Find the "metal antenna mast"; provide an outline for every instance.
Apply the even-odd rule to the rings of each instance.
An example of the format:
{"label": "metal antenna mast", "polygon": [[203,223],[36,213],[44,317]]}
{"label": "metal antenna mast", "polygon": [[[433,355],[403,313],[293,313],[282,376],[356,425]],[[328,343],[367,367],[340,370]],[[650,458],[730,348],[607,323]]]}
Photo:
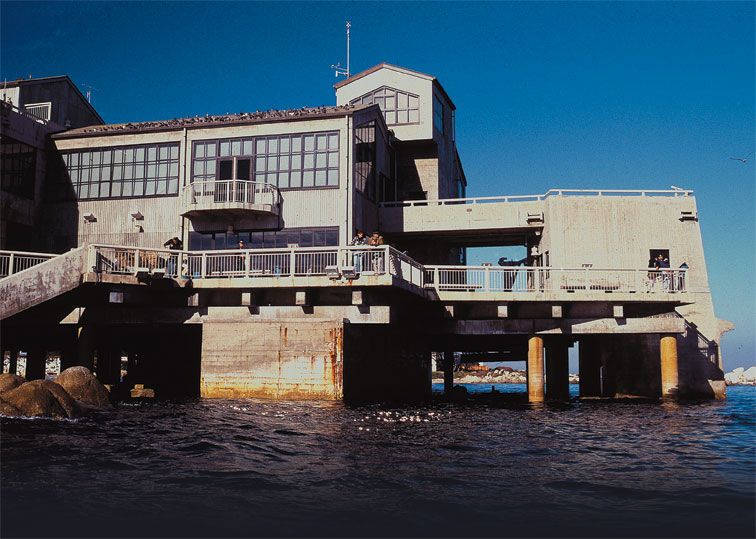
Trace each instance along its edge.
{"label": "metal antenna mast", "polygon": [[86,88],[86,96],[87,100],[91,103],[91,91],[94,90],[98,90],[98,89],[90,85],[86,84],[82,84],[82,86]]}
{"label": "metal antenna mast", "polygon": [[336,65],[331,65],[331,68],[335,70],[335,75],[337,79],[339,75],[343,75],[347,78],[351,77],[350,68],[350,31],[351,25],[350,21],[346,21],[347,37],[347,63],[346,68],[341,67],[339,61]]}

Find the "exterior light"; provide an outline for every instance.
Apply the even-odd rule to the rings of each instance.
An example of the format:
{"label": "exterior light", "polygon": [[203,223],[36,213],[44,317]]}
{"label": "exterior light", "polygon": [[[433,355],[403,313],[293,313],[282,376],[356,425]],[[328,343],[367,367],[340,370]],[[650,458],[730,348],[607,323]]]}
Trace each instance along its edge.
{"label": "exterior light", "polygon": [[83,216],[84,220],[88,222],[95,222],[97,219],[93,213],[89,212],[90,213],[85,213]]}

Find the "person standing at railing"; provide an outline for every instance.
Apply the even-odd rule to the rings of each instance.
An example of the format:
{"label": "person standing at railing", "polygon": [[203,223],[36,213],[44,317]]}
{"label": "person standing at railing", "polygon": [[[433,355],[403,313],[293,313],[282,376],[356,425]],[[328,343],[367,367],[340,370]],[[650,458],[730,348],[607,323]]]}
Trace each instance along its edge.
{"label": "person standing at railing", "polygon": [[[356,234],[349,244],[351,246],[365,246],[369,244],[368,239],[365,235],[363,230],[358,229]],[[362,264],[363,252],[358,250],[353,255],[353,263],[355,270],[355,272],[359,274],[362,270]]]}
{"label": "person standing at railing", "polygon": [[680,266],[680,271],[678,272],[677,285],[677,291],[685,291],[685,284],[687,271],[689,267],[686,261],[682,261],[684,262]]}
{"label": "person standing at railing", "polygon": [[[168,258],[166,266],[167,272],[169,276],[173,277],[177,276],[176,272],[178,265],[177,263],[178,255],[171,254]],[[171,250],[182,250],[183,244],[181,240],[177,237],[173,237],[164,243],[164,247],[165,247]]]}
{"label": "person standing at railing", "polygon": [[670,267],[669,260],[664,258],[660,253],[657,258],[657,266],[660,272],[661,277],[664,291],[668,292],[670,288]]}
{"label": "person standing at railing", "polygon": [[[374,247],[379,247],[384,245],[384,240],[381,234],[377,230],[372,233],[367,245]],[[382,253],[377,252],[373,254],[373,270],[377,273],[383,273],[383,266],[381,260]]]}
{"label": "person standing at railing", "polygon": [[[246,261],[247,256],[244,252],[237,257],[236,262],[236,267],[235,269],[238,274],[242,275],[245,273]],[[241,251],[245,250],[245,245],[243,240],[238,240],[237,248]]]}

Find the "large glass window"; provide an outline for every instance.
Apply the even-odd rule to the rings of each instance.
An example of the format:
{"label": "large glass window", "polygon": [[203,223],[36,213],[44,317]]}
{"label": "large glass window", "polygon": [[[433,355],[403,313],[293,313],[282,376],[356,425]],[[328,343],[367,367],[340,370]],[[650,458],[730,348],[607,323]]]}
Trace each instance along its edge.
{"label": "large glass window", "polygon": [[413,94],[385,86],[350,101],[350,104],[378,104],[383,113],[387,125],[393,125],[419,123],[419,97]]}
{"label": "large glass window", "polygon": [[339,229],[335,227],[320,227],[316,228],[299,228],[285,229],[278,231],[243,231],[206,233],[190,232],[189,241],[189,250],[210,250],[237,249],[239,240],[244,242],[246,248],[252,249],[271,248],[286,248],[291,246],[306,247],[338,246]]}
{"label": "large glass window", "polygon": [[355,186],[358,191],[362,193],[371,200],[375,201],[376,169],[376,131],[375,120],[359,126],[355,130],[356,145],[355,154]]}
{"label": "large glass window", "polygon": [[434,94],[434,107],[433,111],[434,119],[434,126],[442,135],[444,131],[443,127],[444,121],[444,108],[442,102]]}
{"label": "large glass window", "polygon": [[62,156],[68,179],[78,199],[116,198],[169,195],[176,195],[178,191],[179,163],[179,143],[146,145],[80,150],[64,152]]}
{"label": "large glass window", "polygon": [[36,169],[36,149],[32,147],[5,136],[0,137],[0,174],[2,190],[11,193],[28,198],[33,198]]}
{"label": "large glass window", "polygon": [[206,181],[218,179],[252,179],[258,182],[265,182],[275,185],[280,189],[295,189],[329,187],[337,187],[339,183],[339,132],[318,132],[314,133],[195,142],[193,147],[192,182]]}

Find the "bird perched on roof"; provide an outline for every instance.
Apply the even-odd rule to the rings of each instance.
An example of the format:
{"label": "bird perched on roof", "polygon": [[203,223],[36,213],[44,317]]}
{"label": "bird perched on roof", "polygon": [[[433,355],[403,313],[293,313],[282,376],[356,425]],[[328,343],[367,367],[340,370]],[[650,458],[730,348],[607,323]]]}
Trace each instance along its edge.
{"label": "bird perched on roof", "polygon": [[731,157],[730,159],[733,160],[737,160],[743,162],[741,163],[745,163],[750,156],[755,152],[753,151],[752,151],[744,158]]}

